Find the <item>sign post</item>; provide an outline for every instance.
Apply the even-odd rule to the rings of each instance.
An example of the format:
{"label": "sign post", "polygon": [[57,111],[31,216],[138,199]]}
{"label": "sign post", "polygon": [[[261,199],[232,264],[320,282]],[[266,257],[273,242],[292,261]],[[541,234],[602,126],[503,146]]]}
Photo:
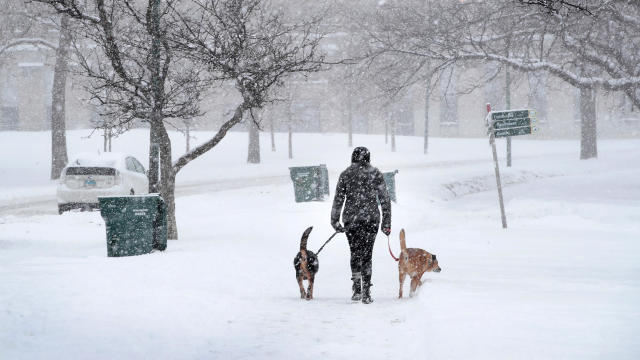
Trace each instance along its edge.
{"label": "sign post", "polygon": [[[503,198],[501,182],[499,167],[495,142],[496,133],[494,130],[494,123],[493,119],[489,119],[489,138],[492,149],[493,158],[495,167],[495,173],[497,185],[499,200],[500,209],[501,213],[502,227],[506,229],[507,227],[506,217]],[[487,103],[486,105],[487,113],[487,117],[492,116],[491,109],[491,104]]]}

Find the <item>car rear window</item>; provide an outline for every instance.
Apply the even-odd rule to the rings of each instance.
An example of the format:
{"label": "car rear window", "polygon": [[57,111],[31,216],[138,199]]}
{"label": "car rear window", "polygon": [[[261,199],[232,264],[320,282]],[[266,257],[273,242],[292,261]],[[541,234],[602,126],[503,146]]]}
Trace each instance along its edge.
{"label": "car rear window", "polygon": [[116,171],[114,168],[100,167],[68,167],[65,175],[115,175]]}

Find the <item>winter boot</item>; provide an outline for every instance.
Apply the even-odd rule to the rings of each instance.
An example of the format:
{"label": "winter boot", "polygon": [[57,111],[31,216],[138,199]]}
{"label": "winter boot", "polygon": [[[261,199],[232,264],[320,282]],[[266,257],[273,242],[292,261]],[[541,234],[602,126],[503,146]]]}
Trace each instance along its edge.
{"label": "winter boot", "polygon": [[370,287],[374,285],[370,283],[370,277],[365,277],[362,288],[363,288],[362,301],[363,304],[369,304],[373,302],[374,301],[371,296],[370,291]]}
{"label": "winter boot", "polygon": [[362,288],[361,286],[362,284],[360,276],[356,276],[354,275],[353,279],[352,277],[353,282],[352,289],[352,295],[351,300],[354,301],[361,301],[362,299]]}

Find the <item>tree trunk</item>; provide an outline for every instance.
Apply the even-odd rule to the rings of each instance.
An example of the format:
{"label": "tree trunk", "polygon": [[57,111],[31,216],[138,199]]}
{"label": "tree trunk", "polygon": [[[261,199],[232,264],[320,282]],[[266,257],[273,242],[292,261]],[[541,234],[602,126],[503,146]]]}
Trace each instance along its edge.
{"label": "tree trunk", "polygon": [[397,121],[395,116],[391,121],[391,151],[394,152],[396,151],[396,125]]}
{"label": "tree trunk", "polygon": [[424,154],[427,154],[428,150],[429,123],[429,108],[430,103],[431,87],[430,81],[429,79],[426,85],[425,104],[424,127]]}
{"label": "tree trunk", "polygon": [[160,191],[159,180],[159,166],[160,144],[158,137],[158,130],[155,128],[158,126],[151,122],[150,125],[149,164],[148,169],[149,193],[157,193]]}
{"label": "tree trunk", "polygon": [[56,61],[54,69],[54,75],[52,92],[51,131],[52,138],[51,179],[58,179],[68,160],[66,141],[65,107],[66,82],[68,62],[68,56],[71,40],[71,35],[69,29],[69,19],[67,15],[62,15],[61,20],[60,36],[58,46],[56,50]]}
{"label": "tree trunk", "polygon": [[384,122],[385,130],[385,144],[388,144],[388,135],[389,121],[388,116],[389,118],[389,113],[387,112]]}
{"label": "tree trunk", "polygon": [[249,130],[248,134],[249,136],[248,149],[248,153],[247,162],[253,164],[260,164],[260,153],[259,130],[258,126],[252,116],[249,120]]}
{"label": "tree trunk", "polygon": [[171,240],[177,240],[178,238],[177,224],[175,214],[175,181],[176,175],[173,171],[170,165],[169,165],[166,170],[165,174],[167,174],[164,179],[167,181],[163,181],[164,185],[163,184],[164,189],[161,196],[164,200],[167,207],[167,238]]}
{"label": "tree trunk", "polygon": [[352,105],[352,101],[351,92],[349,89],[349,93],[347,96],[347,110],[348,132],[348,145],[349,147],[353,147],[353,126]]}
{"label": "tree trunk", "polygon": [[175,215],[175,182],[176,174],[172,164],[171,145],[170,139],[162,120],[151,125],[151,130],[159,146],[159,162],[158,166],[160,170],[158,176],[159,192],[164,200],[167,207],[167,231],[168,239],[178,240],[177,225]]}
{"label": "tree trunk", "polygon": [[150,192],[161,192],[165,189],[163,189],[160,182],[162,165],[157,163],[160,157],[160,162],[165,152],[165,148],[161,138],[162,132],[166,133],[163,122],[162,105],[164,101],[164,84],[161,75],[161,67],[160,63],[161,53],[162,36],[160,28],[160,0],[149,0],[147,17],[148,25],[148,31],[151,36],[151,45],[149,62],[151,91],[154,103],[149,119],[150,127],[150,138],[149,167],[150,171],[149,182]]}
{"label": "tree trunk", "polygon": [[190,120],[186,120],[185,122],[186,138],[186,152],[189,152],[190,150]]}
{"label": "tree trunk", "polygon": [[584,159],[597,158],[597,131],[596,122],[597,118],[596,113],[596,90],[593,88],[580,88],[580,107],[581,129],[581,146],[580,159]]}
{"label": "tree trunk", "polygon": [[103,152],[107,152],[108,146],[108,137],[107,128],[106,126],[103,130],[103,141],[104,139],[103,146]]}
{"label": "tree trunk", "polygon": [[288,155],[289,159],[293,159],[293,155],[292,136],[292,127],[290,123],[288,126]]}
{"label": "tree trunk", "polygon": [[274,129],[274,122],[275,117],[272,116],[271,118],[270,125],[270,132],[271,144],[271,148],[272,152],[275,152],[276,150],[275,140]]}

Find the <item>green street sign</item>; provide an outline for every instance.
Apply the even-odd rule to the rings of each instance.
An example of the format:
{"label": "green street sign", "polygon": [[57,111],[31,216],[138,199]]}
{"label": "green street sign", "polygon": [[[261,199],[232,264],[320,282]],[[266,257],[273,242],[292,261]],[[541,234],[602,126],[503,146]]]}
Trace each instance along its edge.
{"label": "green street sign", "polygon": [[497,121],[510,119],[523,118],[532,118],[536,117],[535,110],[508,110],[506,111],[496,111],[491,113],[491,117],[494,122]]}
{"label": "green street sign", "polygon": [[502,129],[494,129],[494,135],[496,138],[522,135],[526,135],[531,134],[538,131],[536,127],[528,126],[521,127],[517,127]]}
{"label": "green street sign", "polygon": [[530,126],[536,123],[536,118],[510,118],[512,119],[497,120],[493,122],[493,129],[503,129],[519,127]]}

